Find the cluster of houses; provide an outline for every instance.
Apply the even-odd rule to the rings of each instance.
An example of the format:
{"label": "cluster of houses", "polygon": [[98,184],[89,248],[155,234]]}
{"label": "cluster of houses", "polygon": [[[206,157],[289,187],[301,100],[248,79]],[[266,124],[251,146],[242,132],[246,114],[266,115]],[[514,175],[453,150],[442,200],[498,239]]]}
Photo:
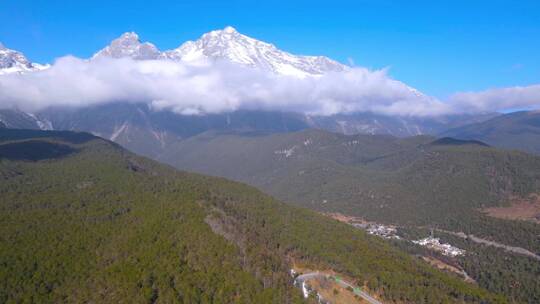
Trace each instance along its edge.
{"label": "cluster of houses", "polygon": [[379,224],[379,223],[365,221],[359,218],[346,217],[339,214],[333,214],[332,216],[340,221],[345,222],[359,229],[365,230],[369,234],[378,236],[387,239],[393,239],[409,241],[413,243],[441,253],[446,256],[455,257],[464,255],[467,251],[453,246],[451,244],[441,243],[439,238],[434,238],[434,231],[432,230],[430,236],[419,240],[410,240],[400,237],[396,226]]}
{"label": "cluster of houses", "polygon": [[432,236],[426,238],[414,241],[411,242],[428,248],[432,250],[440,252],[444,255],[453,257],[460,256],[465,254],[465,250],[455,247],[449,244],[441,243],[439,239]]}
{"label": "cluster of houses", "polygon": [[382,237],[388,239],[399,239],[401,238],[397,235],[397,231],[396,227],[392,226],[388,226],[380,224],[368,223],[352,223],[353,226],[357,228],[363,229],[365,230],[370,234]]}

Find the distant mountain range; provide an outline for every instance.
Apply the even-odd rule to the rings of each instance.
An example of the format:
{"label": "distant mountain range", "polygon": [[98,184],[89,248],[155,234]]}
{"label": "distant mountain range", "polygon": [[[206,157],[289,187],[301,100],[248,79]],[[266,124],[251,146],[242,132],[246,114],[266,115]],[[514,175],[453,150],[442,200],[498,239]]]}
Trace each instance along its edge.
{"label": "distant mountain range", "polygon": [[[387,134],[402,137],[426,134],[437,134],[449,129],[492,118],[496,114],[452,115],[434,117],[390,116],[366,112],[325,116],[309,115],[298,113],[288,113],[253,111],[241,111],[229,113],[206,115],[180,115],[170,111],[155,111],[145,104],[132,104],[127,101],[119,101],[118,103],[84,108],[62,108],[46,109],[32,114],[12,109],[0,110],[0,121],[9,128],[60,129],[87,131],[118,142],[138,153],[154,157],[171,142],[211,130],[250,130],[256,132],[278,132],[295,131],[308,128],[318,128],[346,134]],[[203,34],[199,40],[185,42],[175,50],[161,51],[150,42],[141,42],[137,34],[132,32],[125,33],[98,52],[89,60],[98,60],[103,57],[121,58],[127,57],[137,60],[169,60],[191,62],[199,60],[224,61],[267,71],[280,75],[299,77],[318,77],[326,73],[338,73],[351,67],[323,56],[298,56],[280,50],[273,45],[243,35],[231,27]],[[21,53],[1,47],[0,56],[0,73],[28,73],[45,69],[49,66],[32,63]],[[424,96],[415,89],[409,88],[412,94]]]}
{"label": "distant mountain range", "polygon": [[475,139],[480,140],[494,146],[509,149],[516,149],[533,153],[540,154],[540,111],[523,111],[503,115],[487,120],[483,122],[475,123],[452,129],[442,133],[443,136],[450,136],[465,139]]}
{"label": "distant mountain range", "polygon": [[[115,141],[140,154],[155,157],[165,152],[167,147],[192,136],[212,130],[219,131],[249,131],[262,133],[285,132],[316,128],[346,134],[383,134],[403,137],[427,134],[480,140],[498,147],[522,149],[529,152],[538,153],[538,125],[534,119],[539,116],[537,112],[511,114],[500,116],[494,113],[476,114],[445,115],[433,117],[393,116],[365,112],[324,116],[282,112],[248,111],[203,115],[180,115],[168,110],[156,111],[144,103],[133,104],[128,101],[120,101],[116,103],[80,108],[53,108],[31,113],[10,109],[0,110],[0,123],[10,128],[55,129],[86,131]],[[230,26],[204,34],[199,40],[185,42],[174,50],[161,51],[150,42],[141,42],[136,33],[130,32],[123,34],[93,56],[90,60],[98,60],[103,57],[123,58],[127,57],[137,60],[169,60],[190,62],[200,60],[221,60],[278,74],[299,77],[317,77],[326,73],[341,72],[351,67],[322,56],[298,56],[280,50],[273,45],[243,35]],[[22,53],[0,46],[0,74],[37,72],[49,66],[30,62]],[[411,87],[413,93],[423,95]]]}
{"label": "distant mountain range", "polygon": [[406,117],[392,117],[370,113],[346,114],[327,116],[314,116],[298,113],[259,111],[237,111],[229,113],[202,115],[183,115],[168,111],[154,111],[147,104],[113,103],[103,105],[80,108],[51,108],[33,114],[15,110],[0,110],[0,121],[9,128],[86,131],[117,142],[134,152],[154,158],[166,152],[169,147],[193,136],[209,131],[236,131],[266,134],[296,131],[312,128],[322,129],[345,134],[383,134],[404,137],[425,134],[437,134],[450,128],[463,125],[467,123],[481,121],[494,115],[459,115],[428,118]]}

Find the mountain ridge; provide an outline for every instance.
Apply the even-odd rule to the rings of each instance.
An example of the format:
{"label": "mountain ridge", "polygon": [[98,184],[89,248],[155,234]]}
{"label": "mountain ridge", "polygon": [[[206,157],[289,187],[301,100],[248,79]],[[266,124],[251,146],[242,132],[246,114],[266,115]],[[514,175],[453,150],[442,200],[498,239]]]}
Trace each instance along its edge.
{"label": "mountain ridge", "polygon": [[0,75],[11,74],[19,74],[23,73],[39,71],[45,69],[49,67],[48,65],[43,65],[29,61],[24,55],[24,54],[18,51],[10,49],[5,46],[0,42]]}
{"label": "mountain ridge", "polygon": [[148,42],[141,43],[138,34],[134,32],[126,32],[119,37],[113,40],[110,45],[107,46],[94,54],[91,59],[97,59],[101,57],[110,57],[115,58],[130,57],[137,60],[157,59],[161,57],[161,53],[156,46]]}
{"label": "mountain ridge", "polygon": [[259,69],[281,75],[300,77],[315,76],[330,72],[341,72],[348,68],[347,66],[324,56],[310,56],[296,55],[280,50],[272,44],[249,37],[240,33],[234,27],[228,26],[223,29],[211,31],[202,35],[198,40],[185,42],[175,49],[161,51],[150,42],[141,42],[138,35],[134,32],[127,32],[115,39],[107,46],[93,55],[91,59],[97,59],[101,57],[109,57],[116,58],[129,57],[136,60],[168,60],[184,62],[194,62],[208,60],[214,61],[225,60],[232,63]]}
{"label": "mountain ridge", "polygon": [[48,129],[82,131],[86,131],[114,141],[135,152],[152,158],[156,158],[178,142],[208,131],[233,131],[237,132],[274,133],[293,132],[312,128],[347,134],[386,134],[401,137],[414,136],[424,134],[436,134],[450,127],[489,118],[492,115],[480,116],[453,116],[434,118],[399,118],[367,113],[329,116],[313,116],[292,112],[247,111],[243,110],[229,113],[202,115],[182,115],[169,111],[155,111],[146,104],[112,103],[103,105],[80,108],[51,108],[32,114],[14,110],[0,110],[0,119],[10,128]]}
{"label": "mountain ridge", "polygon": [[[188,41],[182,44],[177,49],[162,52],[154,45],[148,42],[142,42],[136,32],[127,32],[115,39],[107,46],[94,54],[90,61],[104,57],[119,58],[129,57],[135,60],[177,60],[181,61],[212,60],[225,60],[231,63],[263,70],[278,75],[302,78],[309,77],[319,77],[327,73],[341,73],[351,68],[324,56],[297,56],[281,50],[271,44],[243,35],[230,26],[224,29],[217,30],[204,34],[196,41]],[[392,116],[367,112],[350,113],[327,116],[309,115],[304,113],[296,113],[300,124],[313,128],[320,128],[350,134],[362,133],[373,134],[390,134],[398,136],[409,136],[421,134],[432,134],[441,132],[451,127],[459,126],[467,122],[482,120],[493,114],[463,115],[449,115],[437,117]],[[31,123],[41,129],[59,128],[58,123],[43,113],[52,112],[49,108],[42,111],[23,114],[17,110],[9,115],[19,117],[10,119],[13,121],[26,122],[22,125],[9,121],[8,114],[4,111],[4,122],[9,127],[18,127],[31,128],[28,116],[35,116]],[[109,124],[114,124],[117,130],[104,133],[96,133],[108,138],[117,138],[110,136],[125,129],[121,129],[125,122],[114,120]],[[82,129],[72,128],[77,122],[70,123],[70,129],[84,131],[95,132],[98,126]],[[419,97],[428,97],[413,88],[406,86],[412,95]],[[157,134],[165,130],[147,130],[148,133]],[[64,110],[60,108],[60,112],[71,112],[71,109]],[[81,108],[81,113],[87,109],[96,107]],[[224,113],[223,117],[228,116],[232,113]],[[107,117],[107,112],[101,114]]]}
{"label": "mountain ridge", "polygon": [[450,136],[467,140],[471,139],[480,140],[494,146],[506,149],[516,149],[540,155],[540,111],[520,111],[503,115],[481,122],[450,129],[440,134],[442,136]]}
{"label": "mountain ridge", "polygon": [[303,77],[311,75],[321,75],[328,72],[339,72],[347,69],[347,66],[323,56],[310,56],[294,55],[280,50],[272,44],[268,43],[243,35],[231,26],[228,26],[221,30],[217,30],[204,34],[197,41],[188,41],[184,43],[176,49],[164,52],[164,57],[175,60],[186,61],[194,61],[202,59],[210,59],[214,60],[225,59],[232,62],[265,70],[271,71],[277,74]]}

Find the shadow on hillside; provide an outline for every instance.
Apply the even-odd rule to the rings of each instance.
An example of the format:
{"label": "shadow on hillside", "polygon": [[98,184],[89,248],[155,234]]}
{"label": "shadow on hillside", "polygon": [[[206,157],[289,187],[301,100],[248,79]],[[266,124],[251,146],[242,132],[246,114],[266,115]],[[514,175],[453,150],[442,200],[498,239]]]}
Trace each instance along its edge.
{"label": "shadow on hillside", "polygon": [[32,138],[53,138],[58,139],[62,141],[74,144],[82,144],[94,139],[96,139],[96,137],[88,133],[81,132],[61,131],[47,131],[37,130],[15,129],[0,129],[0,142],[5,141],[18,140],[22,140]]}
{"label": "shadow on hillside", "polygon": [[61,144],[36,140],[34,141],[30,141],[10,143],[2,145],[0,145],[0,159],[35,161],[59,158],[69,155],[77,151],[77,150],[69,146]]}

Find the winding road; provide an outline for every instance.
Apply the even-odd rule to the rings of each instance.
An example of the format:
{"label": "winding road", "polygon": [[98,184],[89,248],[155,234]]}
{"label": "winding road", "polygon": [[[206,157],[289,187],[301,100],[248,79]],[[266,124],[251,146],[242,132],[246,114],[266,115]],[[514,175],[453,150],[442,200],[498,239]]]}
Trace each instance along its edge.
{"label": "winding road", "polygon": [[371,304],[384,304],[372,297],[367,293],[347,282],[343,280],[339,277],[326,274],[318,272],[312,272],[300,275],[295,279],[295,282],[302,283],[308,280],[316,278],[331,278],[335,280],[335,282],[343,287],[352,289],[354,294],[359,296]]}
{"label": "winding road", "polygon": [[468,239],[476,243],[499,248],[503,249],[510,252],[527,256],[535,259],[540,261],[540,256],[526,249],[519,247],[511,246],[488,240],[472,235],[468,235],[462,232],[456,232],[440,229],[435,229],[437,231],[450,234],[464,239]]}

